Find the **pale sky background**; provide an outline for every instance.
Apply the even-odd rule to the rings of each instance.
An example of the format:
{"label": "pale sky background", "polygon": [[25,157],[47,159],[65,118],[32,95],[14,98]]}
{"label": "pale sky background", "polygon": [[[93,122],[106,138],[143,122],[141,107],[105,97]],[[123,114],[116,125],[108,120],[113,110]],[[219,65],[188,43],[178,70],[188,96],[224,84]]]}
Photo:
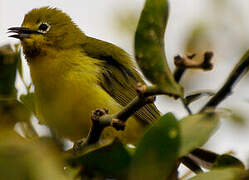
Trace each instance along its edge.
{"label": "pale sky background", "polygon": [[[193,90],[207,89],[216,90],[220,87],[236,62],[249,47],[249,1],[247,0],[183,0],[170,0],[171,5],[170,18],[166,34],[166,49],[167,57],[171,68],[173,71],[173,56],[184,53],[184,44],[187,36],[191,29],[200,22],[209,25],[208,34],[212,37],[209,39],[214,45],[211,50],[213,50],[215,55],[214,63],[215,67],[213,71],[209,72],[198,72],[193,75],[193,72],[188,72],[181,82],[185,87],[187,93]],[[19,42],[18,41],[8,38],[6,33],[8,28],[14,26],[20,26],[24,16],[29,10],[43,6],[48,6],[57,7],[70,15],[72,18],[87,35],[114,43],[124,49],[131,54],[133,53],[133,38],[135,26],[131,27],[131,32],[127,33],[122,27],[118,27],[118,17],[125,18],[126,12],[133,12],[137,21],[145,0],[65,0],[56,0],[52,1],[46,0],[0,0],[0,44],[11,43]],[[249,160],[249,119],[246,118],[246,123],[242,126],[232,123],[225,118],[217,131],[205,146],[207,148],[219,153],[223,153],[232,150],[236,153],[236,156],[248,164]],[[243,117],[249,117],[249,78],[247,77],[238,84],[234,90],[234,94],[223,102],[220,107],[232,108],[239,112]],[[187,114],[180,103],[168,98],[158,98],[157,104],[162,112],[173,112],[176,116],[180,118]],[[17,85],[20,94],[25,92],[19,79]],[[199,103],[196,103],[191,107],[196,110],[201,107]],[[29,80],[28,69],[26,67],[25,76],[28,83]],[[203,98],[203,102],[208,99]]]}

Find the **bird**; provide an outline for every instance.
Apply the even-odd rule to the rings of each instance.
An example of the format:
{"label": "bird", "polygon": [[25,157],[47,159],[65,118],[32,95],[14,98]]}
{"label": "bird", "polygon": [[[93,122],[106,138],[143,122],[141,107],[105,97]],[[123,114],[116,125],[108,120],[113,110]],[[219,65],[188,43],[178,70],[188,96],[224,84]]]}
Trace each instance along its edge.
{"label": "bird", "polygon": [[[69,139],[74,142],[84,137],[86,137],[91,126],[91,112],[99,108],[108,108],[110,113],[115,113],[119,111],[137,96],[136,87],[137,83],[144,83],[144,80],[138,72],[136,64],[129,54],[114,44],[88,36],[79,28],[67,14],[57,8],[45,7],[33,9],[25,15],[21,27],[15,27],[9,28],[9,32],[16,34],[9,36],[20,40],[25,58],[28,63],[32,80],[34,87],[36,114],[41,124],[45,124],[60,137]],[[111,127],[107,127],[103,132],[101,138],[113,138],[118,137],[122,142],[135,144],[152,122],[160,117],[160,113],[156,106],[152,103],[146,105],[135,113],[126,123],[126,127],[124,131],[117,131]]]}

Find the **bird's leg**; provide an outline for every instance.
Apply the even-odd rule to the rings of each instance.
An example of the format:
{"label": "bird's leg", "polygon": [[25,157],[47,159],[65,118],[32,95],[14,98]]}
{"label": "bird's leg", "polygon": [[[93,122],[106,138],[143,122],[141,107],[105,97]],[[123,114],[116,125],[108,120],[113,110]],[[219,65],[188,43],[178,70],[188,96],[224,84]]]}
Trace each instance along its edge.
{"label": "bird's leg", "polygon": [[83,139],[76,142],[73,147],[74,151],[77,152],[81,150],[85,147],[89,145],[91,145],[97,142],[100,138],[102,132],[105,127],[110,125],[112,123],[105,119],[107,118],[101,118],[108,115],[109,110],[106,108],[102,109],[97,109],[94,111],[92,113],[91,117],[92,125],[88,135],[86,139]]}
{"label": "bird's leg", "polygon": [[108,109],[98,109],[94,111],[93,112],[91,118],[92,122],[92,126],[86,139],[87,140],[81,140],[75,143],[73,148],[74,152],[78,152],[90,145],[94,144],[98,142],[103,131],[105,127],[111,126],[117,130],[124,130],[125,128],[125,123],[127,119],[131,116],[138,110],[147,104],[152,103],[156,100],[154,95],[162,93],[162,92],[155,87],[148,87],[139,83],[136,90],[137,90],[138,96],[136,97],[120,111],[115,114],[109,115],[108,113]]}

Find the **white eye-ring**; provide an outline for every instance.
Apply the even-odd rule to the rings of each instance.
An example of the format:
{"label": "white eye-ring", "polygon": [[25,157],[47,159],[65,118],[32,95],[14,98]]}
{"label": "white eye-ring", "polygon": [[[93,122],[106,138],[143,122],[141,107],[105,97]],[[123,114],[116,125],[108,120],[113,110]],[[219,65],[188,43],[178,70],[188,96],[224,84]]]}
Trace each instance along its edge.
{"label": "white eye-ring", "polygon": [[47,33],[50,29],[50,25],[47,23],[46,22],[42,22],[42,24],[41,22],[38,28],[38,32],[43,33]]}

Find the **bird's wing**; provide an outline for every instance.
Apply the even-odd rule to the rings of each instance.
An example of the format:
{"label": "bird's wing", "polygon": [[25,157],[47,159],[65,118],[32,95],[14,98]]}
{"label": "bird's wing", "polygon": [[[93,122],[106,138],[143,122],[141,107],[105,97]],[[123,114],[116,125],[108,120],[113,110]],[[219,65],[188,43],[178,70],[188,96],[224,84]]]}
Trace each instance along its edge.
{"label": "bird's wing", "polygon": [[[127,105],[131,101],[137,96],[136,90],[136,86],[138,82],[144,82],[136,70],[134,64],[128,54],[120,48],[110,43],[93,38],[89,37],[85,44],[82,44],[82,48],[87,55],[93,58],[101,60],[103,63],[101,67],[102,69],[101,76],[101,80],[99,83],[100,86],[114,98],[117,102],[123,106]],[[154,104],[148,104],[135,113],[135,117],[145,123],[150,123],[154,120],[160,117],[160,113]]]}

